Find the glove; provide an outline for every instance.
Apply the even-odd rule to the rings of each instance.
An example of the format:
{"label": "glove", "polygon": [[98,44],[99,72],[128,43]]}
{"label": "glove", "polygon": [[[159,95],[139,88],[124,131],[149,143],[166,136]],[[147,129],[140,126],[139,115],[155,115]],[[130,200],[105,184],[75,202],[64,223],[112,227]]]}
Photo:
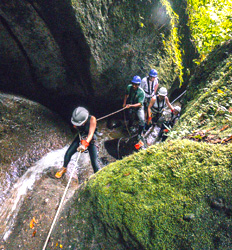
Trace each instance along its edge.
{"label": "glove", "polygon": [[82,153],[83,152],[86,150],[89,145],[89,143],[85,140],[81,140],[81,144],[77,149],[77,151]]}
{"label": "glove", "polygon": [[152,117],[148,117],[148,121],[147,124],[149,125],[151,123]]}
{"label": "glove", "polygon": [[170,131],[168,129],[164,129],[164,130],[162,131],[166,133]]}

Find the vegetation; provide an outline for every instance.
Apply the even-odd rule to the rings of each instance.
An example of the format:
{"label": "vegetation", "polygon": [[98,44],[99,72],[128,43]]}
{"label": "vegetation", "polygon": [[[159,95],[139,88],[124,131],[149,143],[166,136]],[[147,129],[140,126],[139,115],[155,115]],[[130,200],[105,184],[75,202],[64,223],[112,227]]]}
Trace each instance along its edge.
{"label": "vegetation", "polygon": [[[76,204],[79,212],[78,217],[83,219],[84,223],[79,223],[78,230],[82,229],[86,234],[85,240],[91,242],[100,232],[99,225],[103,228],[109,241],[115,239],[123,244],[126,249],[215,249],[219,245],[226,249],[231,249],[231,238],[232,234],[229,215],[230,211],[229,206],[232,202],[231,193],[232,189],[231,166],[231,156],[232,144],[226,146],[218,145],[213,147],[209,144],[194,142],[187,140],[176,140],[171,142],[154,146],[109,165],[86,183],[79,195],[79,200]],[[83,228],[88,225],[94,225],[90,233]]]}
{"label": "vegetation", "polygon": [[202,61],[207,55],[210,52],[215,48],[215,46],[232,38],[232,0],[187,0],[188,4],[188,13],[190,17],[189,22],[191,33],[197,48],[201,56]]}
{"label": "vegetation", "polygon": [[[182,138],[191,134],[197,131],[205,131],[210,130],[207,134],[206,138],[215,135],[214,139],[220,139],[229,138],[232,134],[232,84],[232,41],[229,41],[220,46],[208,56],[206,60],[198,67],[195,74],[190,80],[184,104],[184,109],[179,124],[171,134],[170,132],[170,139],[177,138]],[[223,129],[226,125],[227,129]]]}

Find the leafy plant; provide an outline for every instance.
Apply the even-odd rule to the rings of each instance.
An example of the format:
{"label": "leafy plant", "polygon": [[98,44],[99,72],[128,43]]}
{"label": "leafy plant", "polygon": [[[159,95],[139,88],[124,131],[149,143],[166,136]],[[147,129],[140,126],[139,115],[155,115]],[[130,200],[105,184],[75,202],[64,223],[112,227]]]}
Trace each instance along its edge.
{"label": "leafy plant", "polygon": [[[196,46],[201,56],[200,61],[204,60],[207,54],[212,51],[215,47],[217,45],[232,38],[232,0],[187,0],[188,6],[189,22],[189,26],[191,30],[192,36]],[[198,64],[201,62],[197,61],[195,62]]]}

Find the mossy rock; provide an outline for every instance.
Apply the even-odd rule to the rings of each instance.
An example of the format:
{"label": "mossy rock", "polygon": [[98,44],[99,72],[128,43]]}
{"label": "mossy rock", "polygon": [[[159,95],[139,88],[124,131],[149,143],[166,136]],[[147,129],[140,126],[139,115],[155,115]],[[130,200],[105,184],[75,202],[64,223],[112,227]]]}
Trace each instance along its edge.
{"label": "mossy rock", "polygon": [[100,171],[83,186],[74,205],[78,210],[76,231],[81,233],[81,242],[86,246],[87,242],[101,242],[105,241],[112,242],[112,248],[119,242],[124,249],[231,249],[232,224],[230,216],[232,201],[231,195],[232,189],[231,167],[232,159],[231,153],[232,145],[214,145],[186,140],[175,140],[172,142],[168,142],[154,146],[109,165]]}

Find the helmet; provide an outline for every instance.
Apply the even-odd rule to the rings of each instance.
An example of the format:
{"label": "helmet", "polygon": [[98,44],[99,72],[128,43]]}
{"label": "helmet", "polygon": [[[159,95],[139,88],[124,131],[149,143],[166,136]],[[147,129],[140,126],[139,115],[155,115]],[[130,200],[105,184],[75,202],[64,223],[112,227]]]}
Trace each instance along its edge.
{"label": "helmet", "polygon": [[84,124],[87,119],[88,119],[89,113],[86,109],[82,107],[77,107],[79,108],[76,108],[73,112],[71,120],[72,124],[76,126],[80,126]]}
{"label": "helmet", "polygon": [[131,82],[139,85],[141,82],[141,78],[138,76],[134,76]]}
{"label": "helmet", "polygon": [[157,77],[158,75],[157,71],[155,69],[151,69],[149,73],[149,76],[153,77]]}
{"label": "helmet", "polygon": [[165,87],[161,87],[158,93],[159,95],[163,96],[167,96],[168,92],[167,94],[167,89]]}
{"label": "helmet", "polygon": [[181,107],[177,106],[176,107],[175,105],[174,110],[180,113],[181,111]]}

